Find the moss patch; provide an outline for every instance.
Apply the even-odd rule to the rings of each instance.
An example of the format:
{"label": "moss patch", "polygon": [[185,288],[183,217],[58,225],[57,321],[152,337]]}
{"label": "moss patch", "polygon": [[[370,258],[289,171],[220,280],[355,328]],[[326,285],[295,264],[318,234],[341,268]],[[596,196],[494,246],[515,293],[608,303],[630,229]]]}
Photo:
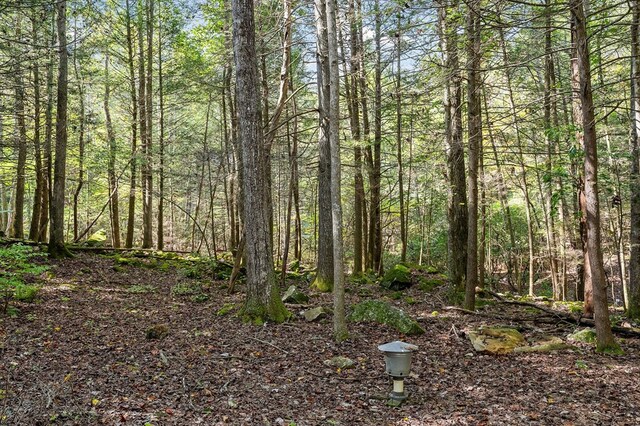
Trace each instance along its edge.
{"label": "moss patch", "polygon": [[333,287],[332,282],[318,275],[316,277],[311,285],[311,288],[317,291],[322,292],[328,292],[332,291]]}
{"label": "moss patch", "polygon": [[572,340],[584,343],[596,343],[596,334],[595,330],[590,328],[585,328],[587,329],[578,330],[567,337]]}
{"label": "moss patch", "polygon": [[396,264],[384,274],[380,284],[383,288],[396,291],[400,290],[404,290],[412,285],[412,281],[411,270],[406,266],[402,264]]}
{"label": "moss patch", "polygon": [[349,316],[350,320],[356,322],[374,322],[387,325],[395,328],[399,331],[407,335],[414,335],[423,334],[425,331],[417,322],[401,310],[391,306],[387,303],[377,300],[368,300],[360,303],[354,306],[353,312]]}
{"label": "moss patch", "polygon": [[515,329],[507,327],[483,327],[477,330],[468,331],[467,334],[475,350],[479,352],[486,352],[496,354],[505,354],[513,352],[515,348],[525,344],[525,340],[521,333]]}

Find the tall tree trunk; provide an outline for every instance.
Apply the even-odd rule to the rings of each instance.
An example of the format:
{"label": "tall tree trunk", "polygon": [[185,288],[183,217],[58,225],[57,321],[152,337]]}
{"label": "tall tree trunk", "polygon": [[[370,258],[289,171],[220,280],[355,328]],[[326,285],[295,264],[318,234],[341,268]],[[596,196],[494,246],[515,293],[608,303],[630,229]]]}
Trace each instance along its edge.
{"label": "tall tree trunk", "polygon": [[629,303],[627,307],[627,313],[630,318],[640,319],[640,0],[633,0],[632,5],[631,46],[631,138],[631,157],[629,187],[630,185],[630,244],[629,267]]}
{"label": "tall tree trunk", "polygon": [[[48,227],[50,215],[50,201],[52,198],[52,165],[53,167],[52,154],[53,122],[53,113],[54,95],[53,91],[54,81],[54,74],[53,70],[54,66],[55,56],[52,49],[47,61],[46,70],[47,103],[45,111],[45,127],[44,152],[44,164],[43,164],[45,180],[42,195],[42,202],[39,229],[38,241],[43,242],[48,239]],[[51,46],[55,46],[55,17],[51,23]]]}
{"label": "tall tree trunk", "polygon": [[403,176],[403,171],[402,148],[403,143],[402,138],[402,105],[401,82],[401,19],[402,15],[399,9],[397,16],[396,41],[397,41],[396,70],[395,94],[396,98],[396,151],[398,170],[398,183],[399,205],[400,226],[401,248],[401,261],[406,262],[407,242],[406,222],[405,209],[405,200]]}
{"label": "tall tree trunk", "polygon": [[[32,68],[34,92],[34,128],[33,132],[34,152],[34,158],[36,178],[36,187],[34,193],[32,215],[30,225],[29,236],[30,240],[39,241],[39,234],[43,195],[45,184],[45,173],[43,168],[41,140],[41,113],[40,70],[38,61],[34,60],[32,64]],[[32,38],[34,41],[38,40],[38,18],[35,12],[32,21]]]}
{"label": "tall tree trunk", "polygon": [[320,291],[329,291],[333,290],[334,269],[332,223],[331,194],[331,153],[329,137],[330,124],[328,115],[330,102],[329,60],[328,53],[326,7],[326,0],[316,0],[315,4],[317,43],[317,66],[319,126],[319,150],[320,154],[318,178],[318,211],[319,221],[318,240],[317,273],[312,287]]}
{"label": "tall tree trunk", "polygon": [[164,165],[165,159],[165,128],[164,105],[164,87],[163,64],[163,60],[162,17],[162,13],[158,13],[158,84],[159,106],[159,129],[158,176],[159,180],[158,189],[158,198],[157,237],[157,250],[164,250],[164,198],[165,176]]}
{"label": "tall tree trunk", "polygon": [[51,219],[50,233],[48,250],[50,255],[55,258],[66,256],[68,252],[64,244],[64,212],[67,146],[67,106],[68,84],[68,57],[66,33],[66,0],[61,0],[56,4],[59,59],[57,93],[55,157],[53,190],[52,194],[50,215]]}
{"label": "tall tree trunk", "polygon": [[362,172],[362,142],[360,116],[360,98],[359,65],[361,62],[360,57],[361,53],[358,41],[358,23],[356,20],[356,13],[354,0],[349,0],[349,6],[348,13],[350,29],[350,47],[351,51],[349,77],[346,81],[350,83],[351,95],[348,100],[349,101],[351,132],[354,143],[354,217],[354,263],[353,274],[361,274],[364,270],[363,260],[365,249],[365,243],[364,232],[365,226],[364,222],[365,216],[365,194],[363,177]]}
{"label": "tall tree trunk", "polygon": [[73,198],[73,240],[78,241],[79,223],[79,200],[84,183],[85,142],[85,114],[84,83],[78,66],[77,21],[74,27],[74,49],[73,60],[74,74],[78,87],[79,109],[79,118],[80,122],[78,136],[78,176]]}
{"label": "tall tree trunk", "polygon": [[105,81],[104,104],[105,117],[107,133],[107,138],[109,146],[108,172],[109,192],[110,197],[109,202],[111,227],[112,243],[115,248],[119,248],[121,244],[120,237],[120,219],[119,206],[118,181],[116,176],[115,167],[117,150],[116,137],[111,118],[110,105],[110,88],[109,67],[110,57],[108,47],[105,56]]}
{"label": "tall tree trunk", "polygon": [[462,79],[459,61],[457,30],[458,32],[459,6],[457,0],[440,2],[439,13],[439,24],[440,38],[444,59],[444,67],[446,74],[446,84],[444,96],[445,134],[447,149],[447,175],[449,192],[448,203],[448,220],[449,224],[448,239],[448,249],[449,279],[457,292],[464,292],[466,280],[465,275],[467,264],[468,213],[465,180],[464,152],[462,138]]}
{"label": "tall tree trunk", "polygon": [[584,189],[586,202],[587,246],[593,290],[595,320],[597,339],[597,350],[601,352],[620,351],[620,347],[615,341],[611,330],[606,289],[606,285],[601,243],[600,218],[598,190],[598,167],[596,125],[592,95],[590,62],[586,22],[583,6],[583,0],[570,0],[570,6],[575,37],[574,39],[579,77],[579,94],[582,106],[582,119],[580,123],[583,129],[584,137]]}
{"label": "tall tree trunk", "polygon": [[478,173],[480,149],[482,142],[481,79],[480,71],[481,61],[480,6],[480,0],[474,0],[469,3],[467,29],[468,81],[468,139],[469,143],[468,158],[468,219],[466,281],[464,308],[470,310],[475,310],[475,288],[479,286],[478,275]]}
{"label": "tall tree trunk", "polygon": [[238,121],[239,139],[242,145],[244,217],[252,219],[244,221],[244,235],[246,243],[247,295],[241,314],[245,319],[260,323],[266,320],[282,323],[289,315],[280,299],[273,263],[270,225],[271,209],[269,192],[270,188],[265,183],[270,172],[265,158],[267,154],[263,141],[262,127],[260,117],[260,97],[256,90],[259,86],[255,43],[254,0],[233,0],[233,41],[236,70],[236,90],[238,101]]}
{"label": "tall tree trunk", "polygon": [[130,1],[126,0],[126,20],[127,57],[130,85],[130,91],[132,111],[131,124],[131,151],[130,174],[130,186],[128,204],[128,214],[125,247],[130,248],[133,246],[133,242],[135,225],[135,213],[137,176],[137,140],[138,100],[136,86],[136,77],[134,67],[134,44]]}
{"label": "tall tree trunk", "polygon": [[[368,153],[369,163],[370,196],[369,243],[369,255],[371,259],[371,269],[380,276],[383,272],[382,247],[381,189],[381,153],[382,131],[382,52],[381,48],[382,28],[382,19],[380,7],[380,0],[375,0],[374,9],[375,66],[374,71],[374,128],[373,151]],[[367,121],[364,122],[366,140],[370,139],[367,135],[369,134]],[[366,113],[363,109],[363,118]]]}
{"label": "tall tree trunk", "polygon": [[[146,59],[147,63],[146,72],[146,84],[144,90],[144,96],[145,110],[144,118],[146,126],[144,133],[145,136],[142,143],[142,153],[144,158],[141,169],[143,212],[143,248],[151,248],[153,245],[153,203],[152,205],[153,195],[152,150],[153,128],[153,39],[154,17],[154,0],[147,0],[146,15],[146,22],[147,44]],[[145,56],[140,45],[140,59],[141,63],[145,63]],[[143,68],[140,68],[140,80],[145,79]],[[143,38],[140,32],[140,40]]]}
{"label": "tall tree trunk", "polygon": [[339,64],[337,36],[336,0],[326,0],[326,8],[329,73],[328,77],[330,90],[328,115],[329,123],[329,135],[331,163],[330,169],[331,185],[331,203],[334,271],[333,278],[333,325],[334,337],[337,342],[345,340],[348,336],[345,313],[344,262],[342,226],[341,181],[341,167],[339,133],[339,121],[340,117],[339,102]]}
{"label": "tall tree trunk", "polygon": [[[587,214],[587,202],[585,193],[584,170],[580,171],[576,163],[575,168],[578,178],[577,204],[580,211],[579,233],[580,237],[579,241],[579,245],[583,253],[583,262],[581,271],[579,264],[578,271],[579,275],[577,292],[578,300],[584,300],[583,313],[589,317],[593,317],[594,313],[593,288],[593,278],[591,274],[592,268],[590,264],[591,259],[588,253]],[[576,128],[575,136],[576,148],[584,149],[585,145],[584,134],[585,129],[582,125],[584,114],[583,98],[580,92],[581,88],[581,83],[580,68],[577,35],[577,25],[576,18],[572,11],[571,20],[571,75],[572,97],[572,113],[573,123]]]}
{"label": "tall tree trunk", "polygon": [[[15,110],[14,112],[17,132],[16,133],[15,146],[18,154],[16,171],[17,169],[16,186],[13,205],[13,215],[12,228],[10,234],[12,237],[20,239],[24,238],[24,213],[26,158],[27,156],[27,135],[25,117],[25,92],[23,74],[21,63],[22,58],[16,57],[13,71],[14,75],[15,93]],[[18,14],[16,20],[16,39],[22,40],[21,27],[21,14]]]}

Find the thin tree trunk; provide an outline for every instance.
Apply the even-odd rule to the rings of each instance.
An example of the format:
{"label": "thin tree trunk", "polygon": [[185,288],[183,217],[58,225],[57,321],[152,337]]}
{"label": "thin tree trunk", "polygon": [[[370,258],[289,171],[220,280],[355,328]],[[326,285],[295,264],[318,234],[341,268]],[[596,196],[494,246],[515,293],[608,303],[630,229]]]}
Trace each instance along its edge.
{"label": "thin tree trunk", "polygon": [[134,47],[133,32],[131,18],[131,6],[129,0],[126,0],[126,31],[129,78],[130,82],[130,92],[132,109],[131,126],[131,153],[130,176],[130,187],[128,203],[128,214],[125,247],[130,248],[133,246],[134,231],[135,225],[136,184],[137,164],[137,139],[138,101],[136,87],[136,77],[134,69]]}
{"label": "thin tree trunk", "polygon": [[[30,225],[29,236],[30,240],[39,241],[39,235],[40,223],[45,177],[42,160],[41,135],[41,109],[40,72],[38,60],[34,60],[32,64],[32,69],[34,92],[34,128],[33,132],[34,152],[34,158],[36,178],[36,187],[34,193],[32,215]],[[35,12],[32,21],[32,38],[34,41],[38,40],[38,27],[39,23]]]}
{"label": "thin tree trunk", "polygon": [[118,181],[116,177],[115,167],[117,151],[116,137],[111,118],[110,107],[110,91],[109,64],[110,57],[108,49],[105,53],[105,81],[104,104],[105,117],[107,133],[107,137],[109,146],[108,175],[110,201],[109,201],[111,225],[112,243],[115,248],[119,248],[121,244],[120,237],[120,219],[119,208]]}
{"label": "thin tree trunk", "polygon": [[631,47],[631,133],[630,143],[631,149],[629,186],[630,190],[630,244],[629,267],[629,303],[627,307],[627,313],[630,318],[640,319],[640,0],[633,0],[632,4]]}
{"label": "thin tree trunk", "polygon": [[[17,172],[15,192],[13,200],[13,215],[12,228],[10,234],[13,238],[24,239],[24,213],[26,158],[27,156],[27,136],[25,116],[25,92],[23,74],[21,63],[22,58],[16,57],[15,63],[13,71],[14,75],[15,93],[15,109],[14,113],[17,131],[16,133],[15,146],[18,154],[16,170]],[[21,27],[21,14],[18,14],[16,20],[16,39],[22,40]]]}
{"label": "thin tree trunk", "polygon": [[[152,161],[153,119],[153,38],[154,16],[154,0],[147,0],[146,15],[147,50],[146,55],[147,66],[146,69],[146,84],[144,88],[144,95],[140,95],[145,105],[144,115],[141,108],[141,123],[144,119],[146,127],[143,133],[141,125],[141,137],[144,132],[144,138],[142,144],[142,153],[144,157],[141,169],[143,212],[143,248],[151,248],[153,245],[153,184]],[[145,63],[145,55],[143,51],[142,38],[142,25],[140,25],[139,33],[140,47],[140,62]],[[140,69],[140,79],[145,80],[143,65]]]}
{"label": "thin tree trunk", "polygon": [[471,311],[475,309],[475,289],[479,286],[478,275],[478,173],[480,149],[482,142],[481,80],[480,70],[481,58],[480,7],[480,0],[474,0],[469,4],[468,13],[467,31],[468,79],[468,139],[469,143],[468,158],[469,163],[468,168],[468,219],[466,281],[464,308]]}
{"label": "thin tree trunk", "polygon": [[396,151],[398,170],[398,183],[399,205],[400,226],[401,248],[401,258],[402,262],[406,262],[407,244],[407,240],[405,208],[405,200],[403,176],[403,171],[402,148],[403,143],[402,138],[402,105],[401,82],[401,18],[402,14],[399,10],[397,16],[396,40],[397,44],[395,93],[396,99]]}
{"label": "thin tree trunk", "polygon": [[84,182],[85,141],[85,114],[84,83],[78,67],[77,52],[78,47],[77,42],[77,24],[74,27],[74,39],[75,37],[74,47],[73,64],[75,77],[78,87],[79,109],[79,115],[80,123],[78,137],[78,176],[73,198],[73,240],[78,241],[79,219],[79,201]]}
{"label": "thin tree trunk", "polygon": [[158,84],[159,106],[159,129],[158,176],[159,180],[158,189],[158,202],[157,233],[157,250],[164,250],[164,198],[165,176],[164,165],[165,167],[165,128],[164,105],[164,87],[163,64],[163,60],[162,17],[162,13],[158,13]]}

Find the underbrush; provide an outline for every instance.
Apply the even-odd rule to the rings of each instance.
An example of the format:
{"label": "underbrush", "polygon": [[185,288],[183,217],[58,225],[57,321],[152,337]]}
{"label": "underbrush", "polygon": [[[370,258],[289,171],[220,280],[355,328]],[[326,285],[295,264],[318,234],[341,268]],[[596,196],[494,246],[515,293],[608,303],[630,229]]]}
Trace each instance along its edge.
{"label": "underbrush", "polygon": [[13,316],[17,315],[18,309],[11,303],[12,301],[31,302],[35,300],[40,289],[40,281],[39,276],[50,268],[43,262],[46,257],[46,253],[40,252],[39,249],[21,244],[10,244],[12,245],[0,246],[0,292],[1,302],[0,309],[3,314],[7,314]]}

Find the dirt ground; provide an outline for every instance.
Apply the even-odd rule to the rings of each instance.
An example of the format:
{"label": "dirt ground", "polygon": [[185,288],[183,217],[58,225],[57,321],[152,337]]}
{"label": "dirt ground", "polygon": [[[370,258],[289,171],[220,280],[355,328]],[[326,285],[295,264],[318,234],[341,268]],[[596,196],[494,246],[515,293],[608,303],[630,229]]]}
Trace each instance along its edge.
{"label": "dirt ground", "polygon": [[[149,268],[117,263],[113,258],[83,253],[70,260],[54,261],[37,302],[18,304],[19,316],[0,318],[0,424],[19,425],[338,425],[640,425],[640,339],[620,339],[625,355],[613,357],[595,354],[592,346],[584,344],[576,351],[499,355],[476,354],[464,331],[482,324],[516,325],[525,333],[543,332],[566,338],[572,326],[556,322],[542,326],[513,318],[533,313],[495,305],[482,309],[488,315],[474,315],[442,310],[443,298],[435,291],[428,294],[415,285],[397,300],[374,284],[349,284],[348,303],[353,304],[364,298],[384,298],[417,318],[427,332],[420,336],[404,336],[388,327],[374,324],[350,324],[351,339],[341,344],[333,343],[331,318],[308,323],[299,314],[305,307],[288,306],[294,316],[289,323],[258,326],[242,323],[233,313],[242,302],[242,293],[229,296],[222,282],[192,278],[174,266]],[[391,386],[378,345],[398,339],[418,345],[406,387],[411,396],[402,407],[388,407],[386,398]],[[354,359],[355,367],[343,370],[325,365],[324,361],[338,355]],[[169,333],[162,339],[147,339],[148,328],[166,324]],[[331,296],[311,294],[310,306],[331,306]],[[221,308],[235,304],[230,313],[219,315]],[[299,286],[308,293],[308,285],[302,282]]]}

